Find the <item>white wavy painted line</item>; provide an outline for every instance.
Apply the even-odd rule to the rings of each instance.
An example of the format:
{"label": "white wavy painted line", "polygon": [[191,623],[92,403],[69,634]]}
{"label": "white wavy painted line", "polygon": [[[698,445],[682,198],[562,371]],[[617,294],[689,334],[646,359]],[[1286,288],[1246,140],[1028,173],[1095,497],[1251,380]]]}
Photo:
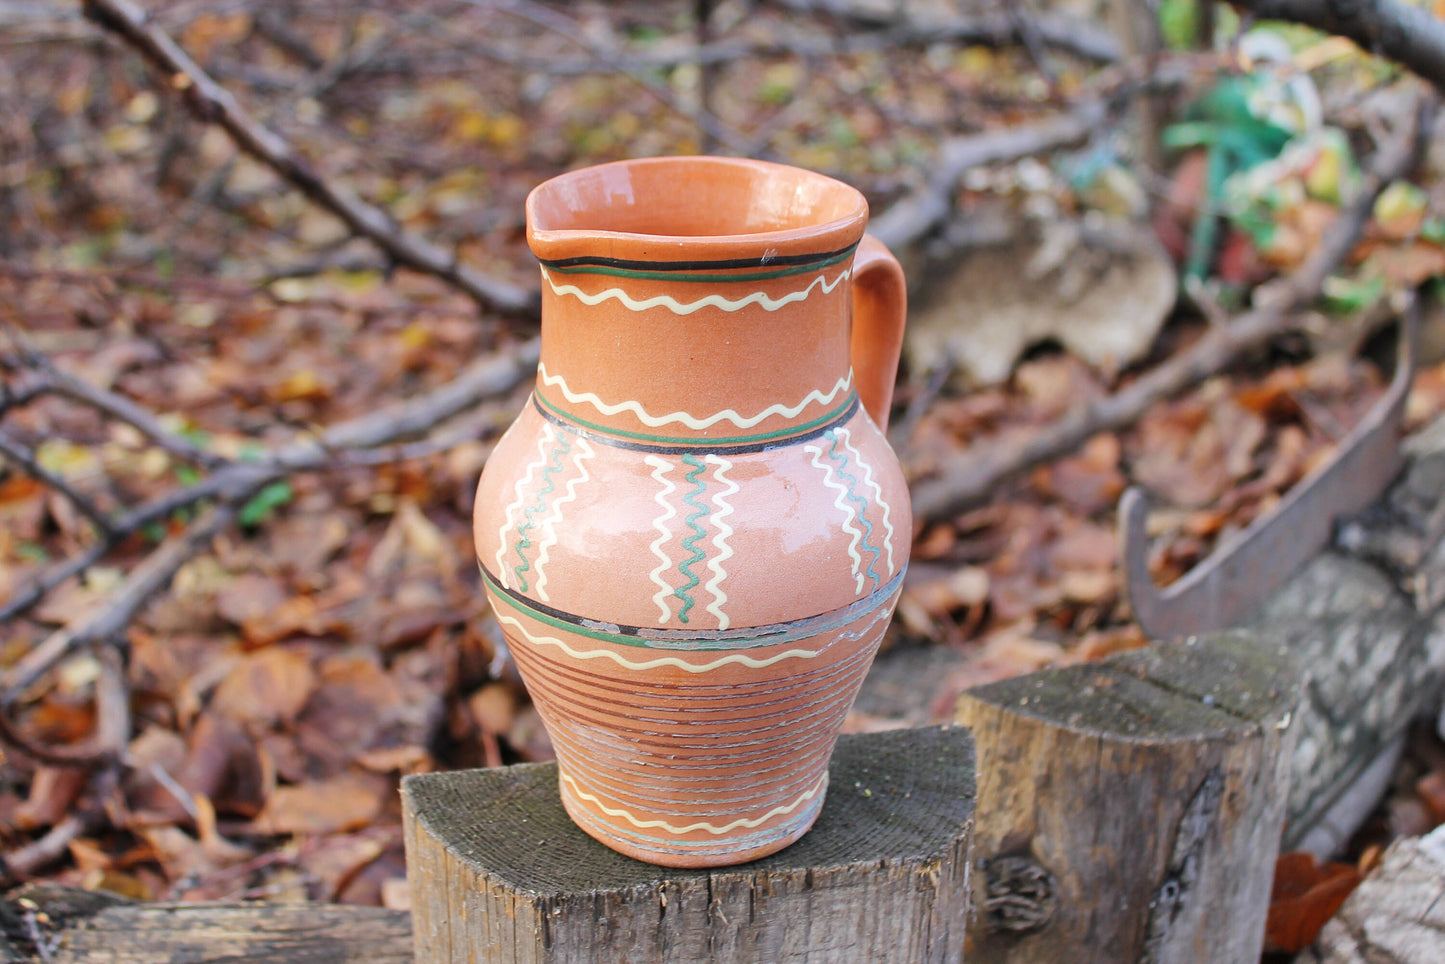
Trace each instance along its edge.
{"label": "white wavy painted line", "polygon": [[546,450],[556,437],[550,423],[544,423],[544,430],[538,444],[539,457],[536,461],[527,465],[525,473],[517,482],[515,488],[515,500],[506,507],[503,523],[498,532],[499,547],[496,555],[497,577],[503,588],[516,589],[504,559],[508,547],[507,532],[514,524],[512,519],[513,513],[522,509],[525,501],[524,488],[530,485],[533,472],[547,463]]}
{"label": "white wavy painted line", "polygon": [[816,796],[826,788],[829,774],[825,771],[815,785],[790,803],[774,808],[758,818],[739,818],[723,826],[719,826],[703,821],[683,826],[677,826],[662,820],[639,820],[625,809],[608,807],[597,797],[582,790],[575,780],[563,771],[559,774],[571,787],[572,792],[580,798],[594,804],[608,816],[621,817],[639,829],[662,829],[670,833],[679,835],[701,830],[714,835],[720,835],[741,827],[751,829],[760,826],[775,817],[788,814]]}
{"label": "white wavy painted line", "polygon": [[857,547],[861,541],[863,533],[852,523],[857,513],[845,500],[849,489],[835,478],[832,465],[820,461],[824,453],[818,446],[806,445],[803,450],[812,454],[812,464],[824,472],[824,484],[838,493],[835,500],[835,506],[846,514],[841,528],[851,536],[848,552],[852,561],[852,573],[856,579],[855,595],[863,592],[864,577],[861,572],[863,561]]}
{"label": "white wavy painted line", "polygon": [[608,659],[629,670],[642,671],[668,666],[696,674],[708,673],[726,665],[737,663],[753,669],[764,668],[787,659],[812,659],[820,655],[824,650],[791,649],[760,660],[736,652],[703,664],[694,664],[671,656],[642,661],[629,660],[610,650],[576,650],[564,641],[555,637],[533,635],[516,618],[505,615],[497,615],[497,621],[514,627],[530,643],[537,646],[553,646],[559,648],[568,655],[578,660]]}
{"label": "white wavy painted line", "polygon": [[705,462],[714,466],[714,479],[731,487],[727,490],[715,494],[712,500],[718,511],[708,520],[719,530],[711,541],[718,554],[708,561],[707,568],[715,574],[704,587],[714,595],[714,601],[705,610],[719,619],[718,629],[724,630],[730,626],[730,619],[720,608],[727,602],[728,596],[720,587],[727,574],[721,565],[735,554],[726,541],[735,531],[724,520],[735,509],[724,500],[739,491],[737,483],[725,477],[724,471],[732,467],[733,462],[713,454],[705,456]]}
{"label": "white wavy painted line", "polygon": [[578,436],[577,441],[579,449],[573,460],[574,467],[580,474],[567,483],[565,495],[554,502],[551,513],[538,525],[543,535],[538,544],[538,554],[533,566],[536,577],[534,588],[538,598],[544,601],[551,601],[544,586],[547,580],[544,566],[549,559],[549,550],[559,542],[555,526],[561,521],[563,505],[577,499],[577,487],[590,481],[590,474],[582,462],[595,456],[595,452],[584,438]]}
{"label": "white wavy painted line", "polygon": [[572,284],[558,285],[544,267],[541,273],[553,292],[559,296],[571,295],[590,307],[608,300],[617,300],[631,311],[638,312],[661,306],[678,315],[689,315],[705,307],[715,307],[727,312],[735,312],[755,304],[772,313],[788,305],[808,299],[815,290],[821,288],[824,294],[830,293],[851,275],[851,269],[845,269],[830,282],[821,274],[805,288],[774,299],[764,292],[753,292],[740,299],[732,300],[715,294],[690,302],[682,303],[668,295],[660,295],[642,300],[635,299],[620,288],[609,288],[591,295]]}
{"label": "white wavy painted line", "polygon": [[660,562],[650,575],[651,581],[660,588],[652,598],[661,611],[658,623],[666,623],[672,614],[666,600],[674,592],[661,577],[663,572],[668,571],[673,565],[672,561],[661,548],[670,538],[672,534],[665,524],[677,514],[677,509],[666,500],[676,489],[676,485],[664,476],[673,468],[672,464],[655,455],[649,455],[644,460],[646,464],[655,468],[650,477],[667,487],[655,495],[655,501],[664,510],[653,522],[660,535],[649,547]]}
{"label": "white wavy painted line", "polygon": [[882,507],[883,513],[882,523],[887,533],[886,545],[887,553],[888,570],[890,577],[895,573],[895,567],[893,541],[895,531],[890,520],[891,513],[889,504],[885,501],[880,487],[874,479],[871,467],[866,463],[858,450],[851,442],[851,431],[845,428],[838,428],[835,433],[843,442],[844,446],[864,473],[864,484],[871,488],[876,503]]}
{"label": "white wavy painted line", "polygon": [[721,421],[728,421],[740,428],[752,428],[767,418],[777,415],[794,418],[810,405],[815,403],[828,404],[852,386],[852,372],[840,380],[826,393],[820,389],[810,392],[796,405],[775,404],[752,416],[743,416],[732,408],[701,418],[680,411],[658,416],[650,415],[635,399],[613,404],[606,403],[593,392],[574,392],[567,384],[563,376],[549,374],[544,365],[539,365],[539,373],[545,386],[558,387],[568,402],[575,404],[588,403],[604,415],[613,416],[623,412],[631,412],[644,424],[653,428],[676,423],[694,430],[706,429]]}

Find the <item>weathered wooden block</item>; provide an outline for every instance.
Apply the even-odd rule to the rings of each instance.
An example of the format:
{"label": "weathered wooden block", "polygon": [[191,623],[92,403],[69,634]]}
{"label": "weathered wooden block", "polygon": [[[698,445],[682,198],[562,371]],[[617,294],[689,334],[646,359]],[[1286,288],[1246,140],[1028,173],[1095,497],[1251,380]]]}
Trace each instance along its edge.
{"label": "weathered wooden block", "polygon": [[1255,964],[1259,957],[1288,787],[1297,685],[1286,652],[1251,634],[1235,632],[1153,647],[1100,663],[1050,670],[978,688],[962,695],[954,719],[970,727],[977,742],[980,768],[969,939],[971,952],[991,964],[1114,964],[1125,961],[1143,964]]}
{"label": "weathered wooden block", "polygon": [[678,870],[641,863],[609,850],[580,831],[563,812],[553,763],[408,777],[402,788],[417,964],[555,962],[651,964],[655,962],[807,962],[811,964],[953,962],[962,960],[968,884],[968,855],[974,799],[974,757],[971,737],[961,728],[928,728],[841,737],[832,760],[828,795],[815,827],[799,842],[759,862],[709,870]]}

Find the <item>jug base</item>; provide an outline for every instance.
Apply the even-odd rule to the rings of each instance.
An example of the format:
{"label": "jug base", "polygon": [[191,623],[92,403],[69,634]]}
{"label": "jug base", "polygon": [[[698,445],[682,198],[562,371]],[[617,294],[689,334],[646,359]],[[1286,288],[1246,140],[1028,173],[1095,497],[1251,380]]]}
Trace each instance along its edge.
{"label": "jug base", "polygon": [[802,808],[778,822],[758,831],[714,840],[666,839],[604,822],[589,807],[577,800],[559,766],[559,785],[561,800],[568,816],[584,832],[612,850],[634,859],[658,866],[685,869],[695,869],[730,866],[746,863],[771,855],[796,842],[812,828],[821,810],[827,789],[826,780],[821,781],[818,791]]}

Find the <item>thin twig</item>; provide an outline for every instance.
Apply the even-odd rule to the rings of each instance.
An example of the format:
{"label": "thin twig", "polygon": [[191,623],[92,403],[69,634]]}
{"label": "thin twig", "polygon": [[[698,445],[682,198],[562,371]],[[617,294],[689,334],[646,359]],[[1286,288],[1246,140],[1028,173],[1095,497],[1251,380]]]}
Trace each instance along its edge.
{"label": "thin twig", "polygon": [[22,589],[15,591],[0,609],[0,624],[27,612],[44,599],[47,594],[63,583],[99,562],[115,546],[111,540],[102,540],[52,566]]}
{"label": "thin twig", "polygon": [[890,249],[900,250],[946,221],[953,209],[953,193],[966,171],[976,167],[1009,161],[1077,144],[1086,140],[1100,129],[1109,112],[1104,101],[1091,100],[1081,103],[1068,112],[1037,123],[953,138],[945,142],[940,149],[927,184],[912,194],[896,202],[870,226],[870,231]]}
{"label": "thin twig", "polygon": [[[904,22],[881,29],[861,30],[839,37],[828,37],[815,31],[757,40],[717,40],[653,51],[634,51],[588,45],[591,57],[565,59],[536,56],[495,43],[468,42],[462,50],[507,64],[559,76],[620,72],[630,75],[691,64],[710,66],[757,58],[847,56],[940,43],[1003,47],[1025,42],[1023,29],[1040,44],[1068,50],[1103,64],[1118,60],[1118,46],[1109,32],[1071,17],[1038,18],[1023,14],[1004,13],[959,17],[937,22]],[[418,64],[400,54],[375,59],[369,71],[402,73]]]}
{"label": "thin twig", "polygon": [[122,395],[89,383],[56,367],[44,355],[32,354],[25,360],[34,373],[26,388],[30,395],[55,394],[88,405],[112,418],[130,425],[168,454],[186,461],[209,467],[221,464],[224,459],[195,445],[181,435],[166,428],[151,411]]}
{"label": "thin twig", "polygon": [[316,203],[341,219],[354,231],[380,246],[398,263],[439,278],[459,288],[484,307],[509,316],[536,317],[540,301],[538,292],[487,276],[460,261],[457,255],[402,229],[381,209],[328,181],[294,146],[274,131],[262,125],[241,107],[232,94],[203,71],[172,39],[150,22],[145,12],[129,0],[84,0],[82,8],[87,18],[119,37],[165,74],[198,119],[221,126],[242,150],[266,165]]}
{"label": "thin twig", "polygon": [[112,766],[93,774],[90,780],[92,797],[97,801],[64,817],[39,839],[0,855],[0,888],[7,888],[32,876],[41,869],[64,858],[69,852],[70,843],[80,837],[96,833],[106,825],[106,816],[102,802],[115,790],[118,767]]}
{"label": "thin twig", "polygon": [[[298,472],[323,470],[345,462],[336,455],[351,450],[369,450],[419,435],[494,396],[509,391],[535,370],[540,344],[534,339],[499,355],[479,360],[446,384],[406,402],[337,424],[314,438],[301,438],[249,462],[229,462],[193,486],[170,493],[113,521],[116,534],[126,534],[185,505],[213,498],[216,504],[178,536],[164,543],[129,573],[118,589],[98,608],[78,617],[21,658],[0,680],[0,707],[7,706],[59,661],[83,646],[116,638],[145,603],[168,585],[176,570],[205,547],[233,521],[239,507],[267,485]],[[106,543],[98,543],[84,553],[93,562],[109,551]],[[0,613],[0,619],[29,607],[10,602]],[[20,594],[30,601],[44,597],[34,587]],[[68,561],[65,565],[72,575],[84,567]],[[40,578],[56,586],[54,569]]]}
{"label": "thin twig", "polygon": [[692,109],[681,102],[669,87],[660,83],[645,71],[634,68],[623,58],[619,57],[612,51],[591,43],[577,23],[559,12],[531,0],[463,0],[464,3],[504,11],[559,35],[588,51],[590,55],[617,72],[624,73],[660,102],[693,121],[704,134],[736,151],[746,149],[748,140],[701,106]]}
{"label": "thin twig", "polygon": [[0,429],[0,454],[17,465],[26,473],[47,487],[61,494],[83,515],[89,519],[103,538],[111,536],[111,524],[105,513],[88,497],[74,488],[64,477],[50,471],[40,464],[35,452]]}
{"label": "thin twig", "polygon": [[95,687],[96,726],[93,737],[81,745],[57,746],[42,743],[22,733],[10,717],[6,706],[0,704],[0,741],[41,763],[55,766],[93,769],[119,764],[125,756],[131,729],[130,694],[124,663],[118,646],[103,646],[99,654],[101,668]]}
{"label": "thin twig", "polygon": [[1149,407],[1192,386],[1223,370],[1242,354],[1260,346],[1295,323],[1294,314],[1318,298],[1327,278],[1345,261],[1360,236],[1382,189],[1414,168],[1433,127],[1436,99],[1425,95],[1397,139],[1379,148],[1360,189],[1323,237],[1318,248],[1296,272],[1257,294],[1258,307],[1224,326],[1213,327],[1189,349],[1150,370],[1120,392],[1077,407],[1065,417],[1033,434],[1023,444],[998,442],[975,445],[965,454],[950,459],[940,470],[939,477],[918,483],[913,490],[914,513],[920,520],[941,521],[986,497],[1003,481],[1045,461],[1065,455],[1099,432],[1116,430],[1135,422]]}
{"label": "thin twig", "polygon": [[70,843],[79,837],[94,833],[104,825],[104,816],[100,808],[89,808],[81,812],[67,815],[39,839],[0,856],[0,885],[9,886],[28,878],[42,868],[68,855]]}
{"label": "thin twig", "polygon": [[1031,12],[1024,9],[1023,0],[1017,0],[1007,5],[1007,14],[1016,31],[1019,41],[1026,50],[1038,71],[1048,83],[1051,89],[1056,88],[1058,81],[1058,73],[1046,48],[1046,43]]}
{"label": "thin twig", "polygon": [[0,680],[0,709],[10,706],[47,671],[63,659],[86,646],[118,639],[142,606],[169,584],[176,571],[187,561],[203,549],[234,520],[237,510],[235,506],[223,504],[214,506],[193,522],[180,534],[166,541],[133,569],[106,599],[53,633],[21,658]]}
{"label": "thin twig", "polygon": [[774,0],[779,5],[794,12],[825,13],[840,17],[861,28],[860,35],[847,41],[851,45],[867,44],[871,36],[877,36],[889,45],[934,41],[999,47],[1029,43],[1022,32],[1027,29],[1037,42],[1100,63],[1111,62],[1121,57],[1117,41],[1106,29],[1073,16],[1006,11],[927,19],[911,16],[906,5],[899,4],[885,13],[875,4],[858,4],[836,0]]}

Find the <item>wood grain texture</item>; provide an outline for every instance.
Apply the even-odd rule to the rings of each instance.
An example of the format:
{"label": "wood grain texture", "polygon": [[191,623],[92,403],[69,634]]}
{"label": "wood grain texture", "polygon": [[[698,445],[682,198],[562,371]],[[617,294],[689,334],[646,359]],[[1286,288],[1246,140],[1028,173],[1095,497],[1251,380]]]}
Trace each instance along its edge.
{"label": "wood grain texture", "polygon": [[[70,964],[225,964],[244,961],[273,961],[288,964],[409,964],[413,956],[408,915],[380,909],[317,904],[139,904],[103,894],[57,888],[28,888],[12,900],[0,901],[0,927],[15,959]],[[39,911],[42,925],[33,931],[25,920],[26,910]],[[43,954],[34,946],[37,933],[47,946]]]}
{"label": "wood grain texture", "polygon": [[402,787],[418,964],[554,962],[743,962],[845,964],[961,961],[973,798],[973,742],[961,728],[929,728],[842,737],[833,758],[829,793],[815,827],[797,844],[754,863],[708,871],[659,868],[618,855],[585,835],[566,817],[558,796],[556,767],[550,763],[409,777]]}
{"label": "wood grain texture", "polygon": [[1123,655],[1104,663],[1047,671],[982,687],[962,695],[955,719],[973,729],[980,761],[969,940],[977,959],[999,964],[1071,962],[1078,964],[1198,962],[1253,964],[1258,960],[1285,799],[1295,690],[1287,658],[1248,633],[1226,633]]}

